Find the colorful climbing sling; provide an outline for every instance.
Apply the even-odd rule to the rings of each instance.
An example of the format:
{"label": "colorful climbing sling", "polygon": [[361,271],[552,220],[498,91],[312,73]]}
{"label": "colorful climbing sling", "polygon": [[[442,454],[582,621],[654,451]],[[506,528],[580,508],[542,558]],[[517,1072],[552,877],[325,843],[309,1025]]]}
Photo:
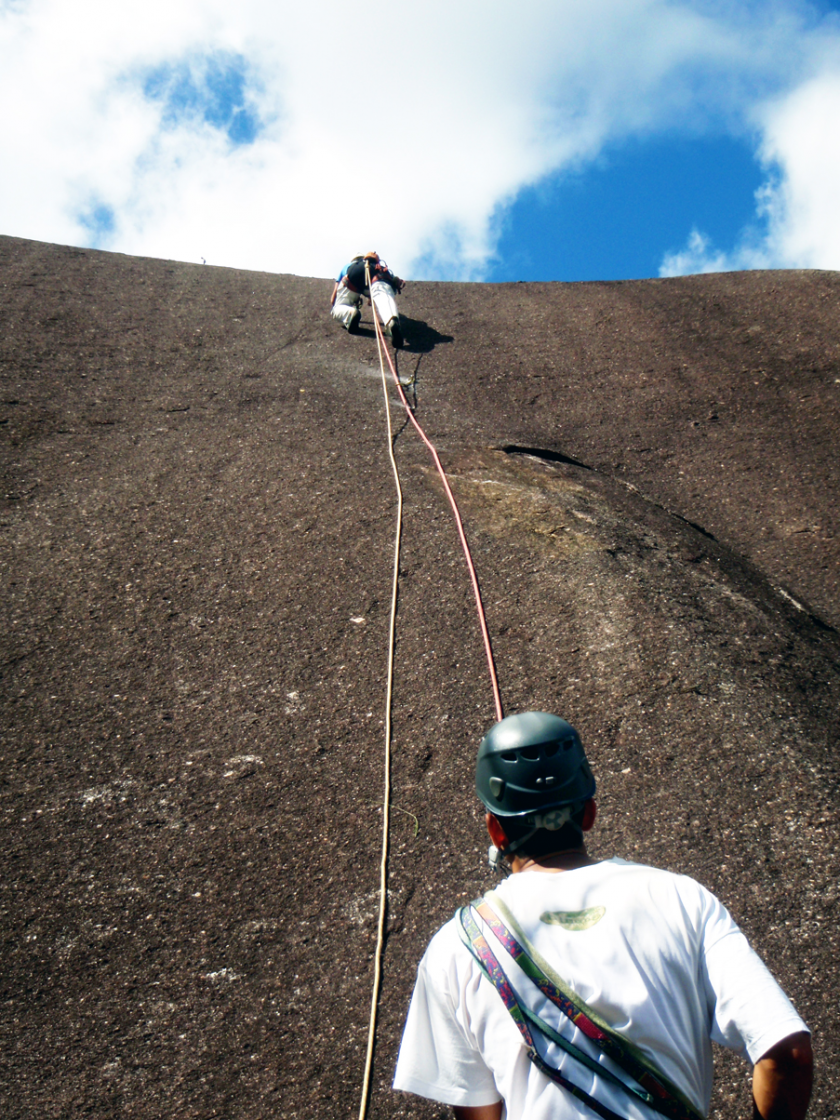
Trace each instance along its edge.
{"label": "colorful climbing sling", "polygon": [[[649,1063],[632,1043],[609,1027],[572,992],[564,990],[547,975],[534,958],[536,953],[521,933],[519,941],[488,903],[488,897],[501,910],[500,901],[491,893],[459,911],[459,930],[462,940],[497,991],[521,1034],[530,1059],[547,1077],[567,1090],[606,1120],[620,1120],[619,1114],[611,1110],[547,1063],[536,1049],[533,1031],[554,1042],[579,1063],[639,1103],[646,1105],[670,1120],[702,1120],[701,1115],[675,1086]],[[474,917],[473,910],[477,913],[521,970],[554,1005],[598,1048],[633,1080],[629,1083],[623,1080],[557,1031],[520,1001]]]}

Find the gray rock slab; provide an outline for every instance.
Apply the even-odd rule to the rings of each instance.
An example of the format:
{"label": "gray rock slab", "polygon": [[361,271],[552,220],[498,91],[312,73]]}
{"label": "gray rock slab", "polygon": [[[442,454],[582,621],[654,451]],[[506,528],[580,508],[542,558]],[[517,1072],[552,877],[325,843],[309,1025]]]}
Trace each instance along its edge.
{"label": "gray rock slab", "polygon": [[[443,1117],[446,1111],[388,1089],[415,966],[432,931],[492,881],[471,776],[476,745],[495,716],[470,586],[442,486],[391,385],[383,386],[368,309],[357,338],[329,322],[327,281],[147,260],[0,237],[0,756],[1,1101],[3,1117],[302,1117],[357,1114],[367,1033],[379,881],[386,660],[396,509],[383,402],[388,395],[405,498],[396,655],[388,927],[370,1116]],[[820,1068],[812,1116],[837,1116],[837,807],[840,592],[837,543],[840,278],[832,272],[764,272],[607,284],[409,284],[401,301],[408,347],[396,359],[411,402],[445,464],[475,557],[506,710],[555,710],[579,726],[599,781],[600,814],[591,849],[689,872],[720,894],[813,1027]],[[748,1070],[722,1054],[711,1115],[747,1115]]]}

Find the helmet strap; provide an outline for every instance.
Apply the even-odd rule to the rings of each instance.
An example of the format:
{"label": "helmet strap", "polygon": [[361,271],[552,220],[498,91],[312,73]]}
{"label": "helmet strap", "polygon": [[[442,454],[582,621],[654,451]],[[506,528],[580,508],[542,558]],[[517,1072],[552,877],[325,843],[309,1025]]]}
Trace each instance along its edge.
{"label": "helmet strap", "polygon": [[504,859],[515,854],[521,846],[527,842],[539,829],[540,825],[537,825],[522,837],[500,849],[494,845],[491,845],[488,852],[488,859],[491,867],[496,871],[500,871],[504,870]]}
{"label": "helmet strap", "polygon": [[582,835],[582,831],[572,819],[574,812],[580,806],[565,806],[561,808],[555,808],[543,814],[536,814],[528,817],[527,823],[534,826],[517,840],[510,842],[501,848],[491,844],[488,851],[488,860],[492,868],[499,873],[505,870],[505,858],[512,856],[540,830],[557,831],[569,824],[576,828]]}

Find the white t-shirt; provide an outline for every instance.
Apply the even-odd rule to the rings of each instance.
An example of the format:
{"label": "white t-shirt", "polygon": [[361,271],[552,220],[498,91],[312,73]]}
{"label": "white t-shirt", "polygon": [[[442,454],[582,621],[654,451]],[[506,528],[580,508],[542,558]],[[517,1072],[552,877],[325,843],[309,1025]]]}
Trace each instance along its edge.
{"label": "white t-shirt", "polygon": [[[509,877],[495,890],[497,915],[511,928],[508,915],[560,979],[612,1028],[631,1040],[704,1116],[708,1113],[713,1074],[710,1038],[754,1062],[789,1034],[808,1029],[719,900],[691,878],[616,859],[561,873],[522,872]],[[434,936],[420,964],[397,1065],[393,1087],[451,1105],[480,1106],[504,1099],[508,1120],[560,1120],[592,1115],[589,1109],[533,1066],[511,1014],[458,935],[457,916]],[[619,1074],[618,1069],[525,977],[483,921],[473,913],[492,950],[521,1000],[595,1060]],[[548,1063],[608,1107],[633,1120],[662,1120],[658,1115],[535,1033],[537,1048]]]}

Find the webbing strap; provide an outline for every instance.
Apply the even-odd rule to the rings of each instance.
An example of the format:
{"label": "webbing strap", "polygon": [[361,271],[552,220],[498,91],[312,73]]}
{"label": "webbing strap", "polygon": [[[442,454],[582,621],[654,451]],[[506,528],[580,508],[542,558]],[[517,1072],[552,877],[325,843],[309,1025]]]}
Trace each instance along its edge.
{"label": "webbing strap", "polygon": [[[538,1031],[560,1045],[585,1065],[597,1068],[597,1073],[670,1120],[702,1120],[699,1113],[684,1099],[680,1091],[633,1053],[628,1040],[593,1021],[584,1008],[550,979],[495,913],[485,900],[478,900],[473,906],[518,966],[547,998],[607,1056],[636,1081],[638,1085],[628,1085],[563,1038],[538,1016],[526,1009],[520,1008]],[[496,968],[510,989],[509,982],[488,945],[487,950],[493,958]],[[468,920],[487,944],[470,913]],[[486,974],[505,1000],[493,976],[485,969]],[[461,922],[465,929],[470,929],[463,916],[468,907],[461,911]]]}
{"label": "webbing strap", "polygon": [[645,1092],[648,1104],[670,1120],[701,1120],[700,1114],[686,1101],[678,1089],[663,1076],[633,1053],[626,1039],[617,1033],[594,1022],[581,1005],[582,1001],[576,1001],[556,986],[484,900],[477,906],[478,911],[501,943],[521,968],[555,1006],[559,1008],[576,1026],[639,1084]]}
{"label": "webbing strap", "polygon": [[[527,1019],[534,1019],[536,1027],[540,1022],[521,1006],[504,972],[472,915],[470,906],[465,906],[459,913],[461,926],[467,938],[463,938],[486,975],[494,985],[523,1038],[529,1058],[549,1079],[563,1087],[605,1120],[627,1120],[603,1104],[547,1063],[538,1052]],[[576,1058],[581,1052],[569,1042],[564,1045]],[[598,1067],[599,1074],[609,1073],[602,1068]]]}

